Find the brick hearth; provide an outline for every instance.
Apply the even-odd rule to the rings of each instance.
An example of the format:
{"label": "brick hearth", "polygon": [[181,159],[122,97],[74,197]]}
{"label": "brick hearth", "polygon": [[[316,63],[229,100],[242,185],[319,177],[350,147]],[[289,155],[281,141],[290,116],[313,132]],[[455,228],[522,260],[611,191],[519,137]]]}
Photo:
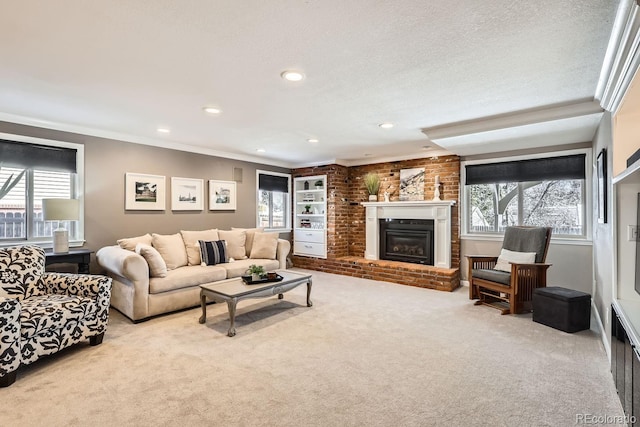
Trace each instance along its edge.
{"label": "brick hearth", "polygon": [[331,259],[322,259],[294,256],[293,264],[297,267],[361,278],[391,282],[406,285],[448,291],[454,291],[459,285],[459,269],[447,269],[417,264],[383,260],[368,260],[364,258],[351,256]]}
{"label": "brick hearth", "polygon": [[[293,266],[309,269],[408,285],[448,291],[452,291],[459,286],[460,247],[459,234],[459,180],[460,159],[456,156],[445,156],[431,159],[428,158],[351,167],[336,165],[329,165],[297,169],[292,171],[294,177],[310,176],[326,174],[328,179],[327,188],[327,259],[292,256]],[[430,200],[433,196],[435,175],[439,175],[441,183],[440,191],[442,200],[455,200],[456,204],[452,207],[451,254],[451,269],[385,260],[369,260],[364,258],[365,244],[365,209],[360,203],[369,200],[361,178],[368,172],[377,173],[381,178],[380,195],[389,189],[392,193],[391,201],[399,200],[399,181],[400,169],[425,167],[425,200]]]}

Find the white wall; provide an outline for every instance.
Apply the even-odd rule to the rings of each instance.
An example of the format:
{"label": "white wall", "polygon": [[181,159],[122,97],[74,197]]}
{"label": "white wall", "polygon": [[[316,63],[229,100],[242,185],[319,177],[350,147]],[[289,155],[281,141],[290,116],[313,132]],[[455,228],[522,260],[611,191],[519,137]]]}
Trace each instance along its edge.
{"label": "white wall", "polygon": [[[593,302],[600,316],[609,341],[610,343],[610,309],[612,300],[613,282],[613,268],[614,264],[613,253],[613,215],[611,191],[612,154],[612,121],[610,112],[605,112],[593,142],[594,154],[594,171],[597,154],[605,147],[608,151],[608,163],[607,167],[608,173],[606,186],[609,190],[609,196],[607,202],[608,222],[604,224],[594,222],[593,229],[593,253],[594,289],[592,294]],[[596,193],[597,185],[597,174],[594,173],[593,180],[593,217],[597,219],[597,197]]]}
{"label": "white wall", "polygon": [[[592,262],[592,246],[585,245],[554,244],[552,240],[547,256],[546,263],[554,264],[548,269],[547,286],[560,286],[585,292],[592,294],[592,279],[593,275]],[[461,244],[461,252],[463,256],[461,262],[461,272],[463,280],[467,280],[468,263],[464,255],[499,255],[502,244],[502,241],[491,241],[462,239]]]}

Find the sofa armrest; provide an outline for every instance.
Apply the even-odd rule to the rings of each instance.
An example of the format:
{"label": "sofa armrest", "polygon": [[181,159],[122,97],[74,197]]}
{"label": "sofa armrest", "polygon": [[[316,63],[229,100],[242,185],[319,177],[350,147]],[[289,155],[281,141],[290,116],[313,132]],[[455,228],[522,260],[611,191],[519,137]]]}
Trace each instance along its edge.
{"label": "sofa armrest", "polygon": [[42,284],[48,293],[71,295],[100,300],[105,299],[109,302],[110,296],[112,279],[108,277],[99,275],[79,274],[45,272],[42,277]]}
{"label": "sofa armrest", "polygon": [[277,247],[276,258],[279,262],[279,269],[287,269],[287,257],[290,251],[291,244],[288,240],[282,239],[278,239],[278,243]]}
{"label": "sofa armrest", "polygon": [[101,248],[96,254],[96,258],[99,265],[105,269],[108,273],[125,278],[132,282],[146,282],[148,285],[149,277],[149,268],[147,262],[141,255],[115,245]]}
{"label": "sofa armrest", "polygon": [[21,331],[20,317],[21,305],[17,299],[0,297],[0,379],[8,374],[17,370],[21,363],[20,340],[20,329]]}

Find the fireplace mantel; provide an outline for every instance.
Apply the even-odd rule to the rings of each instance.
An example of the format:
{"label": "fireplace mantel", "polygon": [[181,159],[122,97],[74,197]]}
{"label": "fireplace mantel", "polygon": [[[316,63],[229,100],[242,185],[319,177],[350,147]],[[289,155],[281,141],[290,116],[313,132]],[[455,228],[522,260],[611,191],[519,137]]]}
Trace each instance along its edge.
{"label": "fireplace mantel", "polygon": [[404,201],[382,202],[361,202],[366,209],[366,226],[365,235],[366,239],[365,254],[365,259],[379,260],[379,224],[378,219],[390,218],[395,219],[434,219],[434,267],[451,268],[451,207],[457,202],[450,200],[442,201]]}

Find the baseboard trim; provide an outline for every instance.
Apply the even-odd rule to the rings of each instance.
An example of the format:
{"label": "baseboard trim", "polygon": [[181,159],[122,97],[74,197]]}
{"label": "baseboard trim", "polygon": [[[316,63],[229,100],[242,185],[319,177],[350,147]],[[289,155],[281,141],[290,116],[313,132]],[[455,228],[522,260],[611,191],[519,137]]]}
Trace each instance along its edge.
{"label": "baseboard trim", "polygon": [[593,298],[591,302],[592,311],[594,315],[596,321],[596,325],[599,329],[602,342],[609,361],[611,363],[611,350],[609,341],[608,341],[606,332],[601,318],[594,301],[593,302]]}
{"label": "baseboard trim", "polygon": [[469,287],[469,281],[465,280],[460,280],[460,285],[462,286]]}

